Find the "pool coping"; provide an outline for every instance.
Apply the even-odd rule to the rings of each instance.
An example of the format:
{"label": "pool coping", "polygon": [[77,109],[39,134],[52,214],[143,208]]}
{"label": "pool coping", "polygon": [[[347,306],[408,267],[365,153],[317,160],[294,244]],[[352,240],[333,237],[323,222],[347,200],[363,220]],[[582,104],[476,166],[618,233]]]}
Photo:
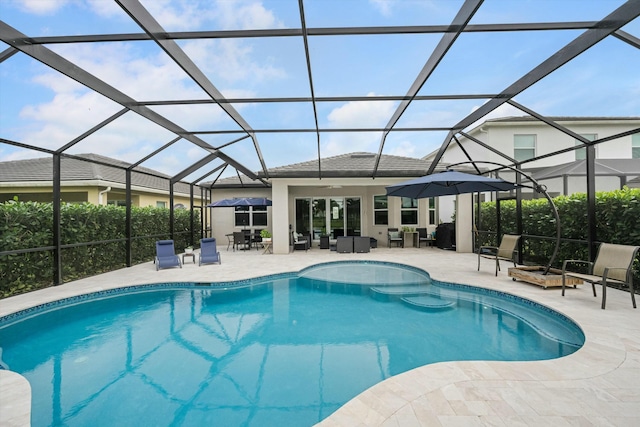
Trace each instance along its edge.
{"label": "pool coping", "polygon": [[[423,366],[388,379],[367,389],[318,425],[325,426],[384,425],[481,425],[489,423],[499,425],[584,422],[624,425],[640,424],[637,406],[640,401],[640,388],[633,379],[640,375],[640,324],[636,321],[639,311],[631,308],[628,293],[611,289],[607,293],[607,310],[601,310],[588,287],[571,290],[564,299],[556,292],[527,285],[514,286],[511,278],[475,271],[476,254],[447,254],[428,249],[416,250],[381,250],[373,255],[367,254],[366,259],[384,260],[401,253],[402,263],[428,272],[435,280],[465,284],[503,291],[538,302],[569,317],[583,329],[586,338],[584,346],[572,355],[548,361],[522,362],[444,362]],[[5,371],[0,373],[0,391],[10,383],[11,398],[2,403],[2,414],[7,410],[16,415],[8,425],[28,425],[29,403],[23,399],[31,394]],[[104,289],[104,284],[95,277],[36,292],[39,297],[50,298],[90,292],[94,289]],[[281,256],[267,256],[264,263],[275,261],[273,268],[282,272],[301,271],[300,265],[318,264],[318,257],[311,258],[301,253]],[[9,299],[11,310],[4,303],[0,315],[28,306],[33,296]],[[124,270],[125,276],[136,269],[148,277],[153,266],[144,264]],[[339,257],[346,259],[363,259],[355,255]],[[93,289],[82,287],[88,284],[94,285]],[[456,270],[448,269],[455,264]]]}

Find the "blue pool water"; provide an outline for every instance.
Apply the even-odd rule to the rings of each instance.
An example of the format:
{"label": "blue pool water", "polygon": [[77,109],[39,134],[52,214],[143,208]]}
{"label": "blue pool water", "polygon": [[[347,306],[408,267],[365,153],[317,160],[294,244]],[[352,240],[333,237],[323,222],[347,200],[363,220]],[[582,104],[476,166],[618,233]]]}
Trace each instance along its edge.
{"label": "blue pool water", "polygon": [[145,285],[126,290],[109,291],[50,304],[0,319],[0,343],[3,367],[23,374],[32,385],[32,425],[99,426],[310,426],[322,420],[359,393],[386,378],[428,363],[455,360],[537,360],[561,357],[577,350],[585,342],[580,328],[565,317],[530,301],[468,286],[434,282],[424,271],[388,263],[349,262],[322,264],[299,272],[234,283]]}

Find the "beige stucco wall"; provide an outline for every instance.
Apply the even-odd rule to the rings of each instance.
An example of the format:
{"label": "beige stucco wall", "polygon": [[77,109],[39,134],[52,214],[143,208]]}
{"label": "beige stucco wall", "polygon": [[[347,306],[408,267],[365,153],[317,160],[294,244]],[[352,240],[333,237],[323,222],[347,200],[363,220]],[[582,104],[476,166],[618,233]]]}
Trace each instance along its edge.
{"label": "beige stucco wall", "polygon": [[[106,205],[109,200],[125,200],[124,186],[102,181],[93,181],[85,184],[73,182],[61,182],[61,197],[63,201],[78,203],[83,202]],[[20,201],[30,201],[51,202],[53,189],[50,182],[39,183],[35,185],[27,183],[6,183],[0,183],[0,194],[5,194],[10,198],[17,194]],[[132,191],[132,205],[142,207],[151,206],[155,207],[158,201],[164,201],[169,208],[169,195],[161,190],[148,189],[141,187],[134,187]],[[174,204],[182,204],[187,207],[191,205],[189,195],[174,192]],[[100,204],[100,192],[103,192]]]}
{"label": "beige stucco wall", "polygon": [[[386,194],[385,186],[405,181],[407,178],[326,178],[321,180],[313,178],[299,179],[290,179],[274,178],[272,182],[272,189],[252,189],[214,190],[212,200],[237,197],[269,197],[274,205],[268,209],[268,228],[273,234],[273,248],[275,253],[289,253],[289,224],[293,225],[295,218],[294,214],[296,198],[319,197],[361,197],[361,234],[377,238],[380,245],[387,245],[387,227],[400,227],[400,198],[389,197],[389,225],[373,226],[373,196]],[[226,245],[228,242],[226,234],[243,229],[234,225],[234,208],[212,208],[210,211],[213,237]],[[416,227],[427,227],[429,231],[435,231],[438,220],[436,217],[436,224],[428,224],[428,199],[419,200],[419,223]]]}
{"label": "beige stucco wall", "polygon": [[[216,238],[219,246],[226,249],[228,242],[226,235],[236,231],[241,231],[243,227],[236,227],[234,219],[235,208],[206,208],[204,215],[208,215],[211,226],[211,236]],[[267,188],[260,188],[256,189],[213,189],[211,200],[216,201],[228,198],[245,197],[263,197],[272,198],[271,189]],[[273,210],[270,206],[267,210],[267,216],[268,230],[272,232],[272,214]]]}

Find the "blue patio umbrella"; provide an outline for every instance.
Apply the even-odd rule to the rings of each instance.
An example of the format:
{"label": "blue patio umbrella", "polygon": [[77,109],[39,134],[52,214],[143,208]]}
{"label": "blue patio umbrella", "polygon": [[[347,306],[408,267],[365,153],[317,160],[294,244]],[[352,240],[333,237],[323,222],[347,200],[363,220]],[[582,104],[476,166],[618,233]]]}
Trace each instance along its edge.
{"label": "blue patio umbrella", "polygon": [[513,190],[522,186],[515,183],[511,183],[498,178],[493,178],[480,175],[471,174],[460,172],[453,170],[448,170],[441,172],[428,175],[394,185],[386,187],[387,195],[391,196],[406,197],[415,199],[451,195],[479,192],[494,191],[506,191]]}
{"label": "blue patio umbrella", "polygon": [[222,199],[211,203],[205,206],[207,207],[226,207],[249,206],[272,206],[272,201],[266,198],[246,197],[242,198],[232,198]]}

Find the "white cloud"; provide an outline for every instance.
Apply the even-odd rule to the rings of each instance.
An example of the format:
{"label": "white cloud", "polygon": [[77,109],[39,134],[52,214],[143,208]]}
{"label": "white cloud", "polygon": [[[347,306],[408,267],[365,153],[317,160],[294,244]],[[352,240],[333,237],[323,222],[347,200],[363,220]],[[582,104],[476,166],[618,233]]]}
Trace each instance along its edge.
{"label": "white cloud", "polygon": [[286,77],[285,69],[275,67],[269,63],[261,64],[252,59],[253,48],[245,42],[238,40],[206,40],[189,42],[183,46],[184,50],[192,59],[206,74],[215,76],[231,83],[250,79],[253,84]]}
{"label": "white cloud", "polygon": [[410,141],[403,141],[398,144],[386,152],[387,154],[399,156],[412,157],[418,157],[416,148],[415,144]]}
{"label": "white cloud", "polygon": [[38,15],[45,15],[52,14],[56,12],[71,2],[68,0],[19,0],[14,3],[21,9],[29,13],[32,13]]}
{"label": "white cloud", "polygon": [[[384,127],[394,112],[396,103],[392,101],[351,101],[331,111],[327,117],[331,127],[346,127],[350,128],[367,127]],[[371,93],[366,96],[374,96],[375,94]]]}
{"label": "white cloud", "polygon": [[119,16],[123,16],[124,12],[121,8],[115,1],[95,0],[86,0],[91,9],[96,13],[101,16],[106,17]]}
{"label": "white cloud", "polygon": [[283,24],[275,16],[271,11],[265,8],[261,1],[243,0],[239,0],[232,2],[221,0],[217,0],[212,8],[215,12],[216,17],[223,29],[253,29],[282,28]]}
{"label": "white cloud", "polygon": [[190,30],[196,30],[204,27],[222,29],[274,28],[284,26],[281,22],[277,20],[273,12],[265,8],[261,1],[249,0],[237,0],[233,1],[223,0],[212,1],[208,0],[143,0],[143,4],[162,26],[169,31]]}
{"label": "white cloud", "polygon": [[[486,120],[499,118],[515,116],[522,116],[526,115],[525,113],[513,106],[507,103],[504,103],[468,127],[467,129],[472,129],[486,121]],[[475,111],[482,106],[476,106],[472,109],[471,113]]]}
{"label": "white cloud", "polygon": [[[395,109],[395,102],[387,101],[352,101],[334,109],[326,116],[331,128],[384,128]],[[322,156],[328,156],[359,151],[377,152],[381,137],[381,133],[375,132],[368,132],[358,133],[351,132],[343,134],[328,134],[322,149]],[[375,94],[367,94],[371,96]]]}
{"label": "white cloud", "polygon": [[169,31],[192,30],[199,28],[206,19],[210,16],[211,12],[205,7],[201,7],[201,2],[190,0],[142,0],[143,5],[165,29]]}
{"label": "white cloud", "polygon": [[379,11],[383,16],[388,17],[392,15],[392,8],[396,2],[396,0],[369,0],[373,7]]}

